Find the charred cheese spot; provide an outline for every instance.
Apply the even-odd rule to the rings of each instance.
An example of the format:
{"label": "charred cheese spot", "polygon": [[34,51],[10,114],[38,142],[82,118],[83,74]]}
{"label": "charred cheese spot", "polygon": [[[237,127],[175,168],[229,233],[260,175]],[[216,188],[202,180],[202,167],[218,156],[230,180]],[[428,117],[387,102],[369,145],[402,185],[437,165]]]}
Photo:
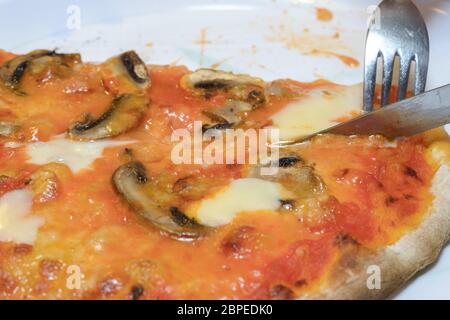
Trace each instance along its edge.
{"label": "charred cheese spot", "polygon": [[300,288],[305,286],[307,285],[307,281],[304,279],[300,279],[299,281],[298,279],[295,283],[295,286]]}
{"label": "charred cheese spot", "polygon": [[421,180],[417,173],[413,168],[406,166],[404,172],[404,174],[415,179],[419,181],[421,181]]}
{"label": "charred cheese spot", "polygon": [[[81,57],[77,54],[59,54],[54,51],[44,50],[36,50],[24,55],[15,57],[12,59],[4,63],[0,68],[0,77],[5,83],[9,87],[14,90],[18,90],[22,79],[26,72],[28,71],[39,80],[39,76],[44,77],[48,80],[49,76],[59,75],[63,74],[72,68],[73,65],[81,62]],[[24,94],[26,93],[15,91],[20,94]],[[41,75],[46,72],[45,76]]]}
{"label": "charred cheese spot", "polygon": [[150,103],[146,97],[139,95],[124,94],[114,98],[111,105],[108,110],[97,119],[93,119],[89,116],[82,122],[78,122],[71,127],[68,131],[69,138],[82,141],[90,141],[114,137],[123,134],[139,125]]}
{"label": "charred cheese spot", "polygon": [[257,243],[260,236],[254,227],[248,226],[241,226],[229,232],[221,242],[221,249],[225,256],[234,258],[235,259],[243,259],[247,257],[257,250]]}
{"label": "charred cheese spot", "polygon": [[349,245],[359,245],[359,243],[353,238],[349,234],[345,234],[339,233],[336,237],[334,242],[336,246],[341,247]]}
{"label": "charred cheese spot", "polygon": [[33,250],[33,246],[28,244],[19,244],[15,245],[13,250],[14,254],[19,256],[26,255],[30,254]]}
{"label": "charred cheese spot", "polygon": [[275,300],[289,300],[294,298],[295,296],[294,291],[284,285],[280,284],[273,286],[270,290],[270,297]]}
{"label": "charred cheese spot", "polygon": [[64,265],[61,261],[48,259],[44,259],[40,261],[39,266],[39,270],[42,277],[46,280],[54,280],[59,276],[57,275],[61,272]]}
{"label": "charred cheese spot", "polygon": [[121,279],[113,277],[108,277],[100,282],[98,286],[100,293],[105,296],[110,296],[116,294],[123,288],[123,284],[121,280]]}
{"label": "charred cheese spot", "polygon": [[137,300],[141,298],[144,293],[144,287],[142,285],[138,284],[136,285],[134,285],[131,289],[130,295],[132,300]]}

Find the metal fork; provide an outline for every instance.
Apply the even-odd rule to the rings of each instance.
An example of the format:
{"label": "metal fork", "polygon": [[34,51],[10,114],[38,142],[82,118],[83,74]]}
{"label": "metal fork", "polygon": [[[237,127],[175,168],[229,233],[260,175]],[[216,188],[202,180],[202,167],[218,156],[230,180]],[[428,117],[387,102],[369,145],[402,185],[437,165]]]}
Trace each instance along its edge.
{"label": "metal fork", "polygon": [[369,112],[373,110],[378,59],[381,58],[383,62],[382,69],[381,106],[387,105],[389,101],[394,71],[394,58],[399,57],[399,80],[396,101],[402,100],[406,97],[412,61],[415,61],[414,95],[424,92],[425,88],[429,58],[429,41],[427,29],[422,16],[411,0],[383,0],[372,15],[366,41],[364,88],[364,111]]}

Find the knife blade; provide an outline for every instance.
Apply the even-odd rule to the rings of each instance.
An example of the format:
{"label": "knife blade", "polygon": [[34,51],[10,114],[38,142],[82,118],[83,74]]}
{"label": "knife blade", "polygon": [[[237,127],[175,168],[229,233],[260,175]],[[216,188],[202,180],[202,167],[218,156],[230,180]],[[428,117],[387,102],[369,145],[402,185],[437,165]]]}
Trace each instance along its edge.
{"label": "knife blade", "polygon": [[291,145],[308,140],[317,135],[322,134],[359,135],[371,135],[380,134],[390,139],[398,137],[405,137],[417,134],[450,123],[450,84],[443,86],[387,106],[372,112],[361,115],[351,120],[307,136],[288,144]]}

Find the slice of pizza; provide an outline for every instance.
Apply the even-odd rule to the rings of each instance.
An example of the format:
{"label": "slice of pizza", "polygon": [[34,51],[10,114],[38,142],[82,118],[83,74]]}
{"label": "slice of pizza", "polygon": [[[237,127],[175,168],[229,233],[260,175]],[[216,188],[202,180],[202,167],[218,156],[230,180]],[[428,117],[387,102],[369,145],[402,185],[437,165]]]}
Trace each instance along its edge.
{"label": "slice of pizza", "polygon": [[435,261],[450,236],[450,140],[442,128],[418,136],[388,140],[381,136],[348,136],[323,135],[297,146],[277,148],[277,141],[290,141],[351,118],[361,113],[361,86],[343,86],[324,81],[301,83],[291,80],[279,80],[268,83],[251,76],[207,69],[192,72],[181,66],[147,66],[134,51],[125,52],[100,64],[82,63],[80,55],[38,49],[22,56],[0,51],[0,299],[283,299],[306,298],[347,299],[386,298],[398,289],[420,270]]}

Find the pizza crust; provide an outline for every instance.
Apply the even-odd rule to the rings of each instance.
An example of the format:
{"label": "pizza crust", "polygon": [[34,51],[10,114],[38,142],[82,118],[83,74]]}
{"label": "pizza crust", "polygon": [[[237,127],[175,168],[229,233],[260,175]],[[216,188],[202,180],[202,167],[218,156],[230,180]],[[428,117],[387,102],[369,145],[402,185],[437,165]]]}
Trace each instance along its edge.
{"label": "pizza crust", "polygon": [[[396,243],[376,252],[371,251],[354,244],[349,244],[344,253],[334,265],[323,286],[316,292],[303,295],[298,298],[303,299],[380,299],[388,297],[402,286],[418,272],[436,261],[442,249],[450,239],[450,168],[443,164],[436,173],[432,181],[431,191],[435,197],[429,210],[429,214],[417,229],[405,235]],[[372,273],[368,273],[368,268],[373,265],[378,266],[381,272],[381,284],[380,289],[368,289],[367,280]]]}

